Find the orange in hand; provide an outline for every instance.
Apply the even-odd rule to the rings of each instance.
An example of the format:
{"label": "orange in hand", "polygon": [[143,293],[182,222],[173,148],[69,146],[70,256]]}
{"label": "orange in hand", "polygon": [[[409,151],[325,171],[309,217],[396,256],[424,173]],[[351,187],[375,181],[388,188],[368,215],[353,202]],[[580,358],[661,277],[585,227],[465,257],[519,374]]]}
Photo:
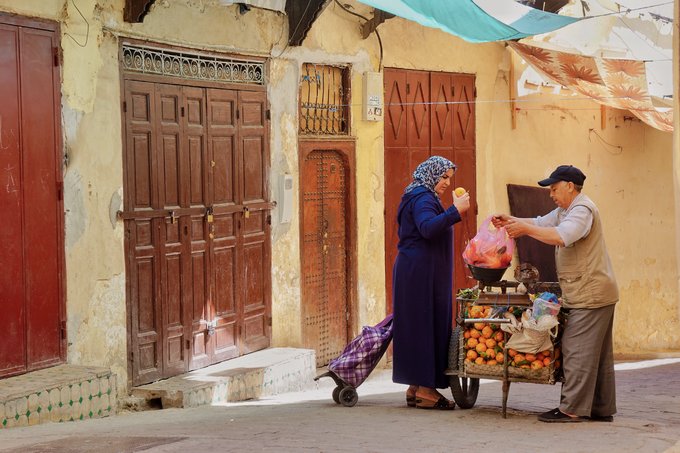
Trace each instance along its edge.
{"label": "orange in hand", "polygon": [[454,192],[457,197],[461,197],[462,196],[467,192],[464,188],[460,187],[458,187],[454,189]]}

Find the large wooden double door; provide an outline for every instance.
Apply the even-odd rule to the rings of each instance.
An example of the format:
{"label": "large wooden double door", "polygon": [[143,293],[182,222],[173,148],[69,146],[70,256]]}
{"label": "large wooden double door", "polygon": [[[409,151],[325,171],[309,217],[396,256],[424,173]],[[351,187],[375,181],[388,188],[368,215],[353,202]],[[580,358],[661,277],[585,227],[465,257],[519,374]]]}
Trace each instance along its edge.
{"label": "large wooden double door", "polygon": [[125,218],[129,344],[129,358],[133,386],[202,367],[269,346],[271,325],[270,204],[268,198],[268,146],[265,90],[250,91],[168,84],[153,81],[125,80],[124,110],[126,123],[125,182]]}
{"label": "large wooden double door", "polygon": [[[454,229],[454,287],[459,289],[471,285],[462,256],[466,241],[476,234],[476,169],[475,146],[475,75],[392,69],[385,69],[384,82],[386,104],[384,157],[385,167],[385,258],[386,288],[388,312],[392,311],[392,272],[397,253],[398,236],[397,209],[404,190],[412,179],[412,173],[418,165],[432,155],[439,155],[449,159],[458,166],[450,189],[461,186],[467,189],[471,196],[471,210]],[[442,203],[447,207],[451,204],[451,196],[447,194]]]}

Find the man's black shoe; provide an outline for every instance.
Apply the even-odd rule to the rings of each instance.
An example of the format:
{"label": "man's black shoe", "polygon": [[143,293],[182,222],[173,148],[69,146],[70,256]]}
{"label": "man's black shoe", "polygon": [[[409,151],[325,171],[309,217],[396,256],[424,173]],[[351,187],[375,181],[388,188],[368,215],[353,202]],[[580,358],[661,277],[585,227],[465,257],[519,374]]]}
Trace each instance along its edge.
{"label": "man's black shoe", "polygon": [[587,419],[577,416],[573,417],[563,413],[557,408],[539,415],[538,420],[543,422],[554,423],[582,422]]}
{"label": "man's black shoe", "polygon": [[602,422],[613,422],[614,417],[612,415],[606,416],[591,415],[589,418],[591,421]]}

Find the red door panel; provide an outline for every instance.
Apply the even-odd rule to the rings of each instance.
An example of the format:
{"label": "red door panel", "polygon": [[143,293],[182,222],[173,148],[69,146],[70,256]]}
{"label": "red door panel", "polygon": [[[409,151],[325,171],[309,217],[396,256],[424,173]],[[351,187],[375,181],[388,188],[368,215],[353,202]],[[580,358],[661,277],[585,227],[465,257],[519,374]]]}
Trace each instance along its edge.
{"label": "red door panel", "polygon": [[19,31],[17,27],[7,26],[0,23],[0,100],[0,163],[0,190],[0,210],[3,219],[0,231],[0,245],[2,249],[0,256],[0,279],[2,314],[0,318],[0,328],[10,341],[0,341],[0,376],[15,374],[26,370],[26,312],[23,263],[23,236],[22,225],[23,209],[21,165],[20,120],[19,111],[20,99],[18,74],[19,70],[18,59]]}
{"label": "red door panel", "polygon": [[459,169],[454,176],[454,186],[467,189],[471,197],[471,207],[469,212],[455,228],[454,247],[454,265],[455,271],[454,290],[473,286],[477,282],[469,277],[471,277],[462,258],[462,253],[467,241],[476,235],[477,225],[476,221],[477,209],[476,171],[475,118],[475,76],[459,74],[452,76],[455,89],[453,116],[453,125],[454,161],[458,164]]}
{"label": "red door panel", "polygon": [[[385,122],[385,260],[387,311],[392,312],[392,271],[397,252],[398,235],[397,210],[404,189],[412,179],[412,174],[418,164],[433,155],[443,156],[457,164],[458,170],[454,177],[453,187],[464,186],[471,194],[473,207],[465,221],[456,225],[454,245],[455,289],[470,286],[472,282],[468,278],[461,255],[466,240],[476,233],[476,204],[474,94],[474,76],[393,69],[386,69],[384,82],[387,107]],[[408,93],[406,105],[401,107],[400,95],[404,92]],[[451,198],[448,194],[444,204],[449,205]],[[399,114],[402,110],[406,112],[406,120]]]}
{"label": "red door panel", "polygon": [[[54,66],[54,50],[57,40],[54,26],[15,18],[12,24],[2,22],[4,17],[0,17],[0,134],[0,207],[3,217],[3,226],[0,232],[1,253],[0,302],[4,310],[0,326],[9,335],[0,347],[0,376],[6,376],[61,363],[65,357],[65,336],[62,331],[64,319],[63,292],[63,208],[61,192],[61,145],[59,125],[59,68]],[[17,25],[25,22],[27,26]]]}

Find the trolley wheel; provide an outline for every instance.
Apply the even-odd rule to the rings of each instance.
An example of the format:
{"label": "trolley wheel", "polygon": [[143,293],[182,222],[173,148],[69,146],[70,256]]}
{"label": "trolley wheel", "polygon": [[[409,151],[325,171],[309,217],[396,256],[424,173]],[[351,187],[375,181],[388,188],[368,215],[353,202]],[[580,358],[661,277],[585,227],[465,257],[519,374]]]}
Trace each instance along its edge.
{"label": "trolley wheel", "polygon": [[449,376],[450,387],[455,403],[462,409],[468,409],[473,407],[476,402],[479,390],[479,378],[467,378],[456,376]]}
{"label": "trolley wheel", "polygon": [[342,386],[338,386],[333,390],[332,395],[333,401],[338,404],[340,404],[341,403],[339,395],[340,395],[340,393],[343,388]]}
{"label": "trolley wheel", "polygon": [[354,406],[358,400],[358,395],[356,391],[353,387],[345,387],[340,390],[339,394],[339,398],[340,402],[343,406],[350,407]]}

